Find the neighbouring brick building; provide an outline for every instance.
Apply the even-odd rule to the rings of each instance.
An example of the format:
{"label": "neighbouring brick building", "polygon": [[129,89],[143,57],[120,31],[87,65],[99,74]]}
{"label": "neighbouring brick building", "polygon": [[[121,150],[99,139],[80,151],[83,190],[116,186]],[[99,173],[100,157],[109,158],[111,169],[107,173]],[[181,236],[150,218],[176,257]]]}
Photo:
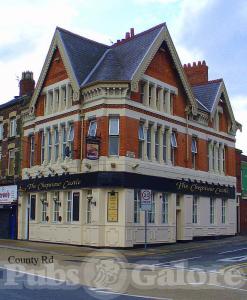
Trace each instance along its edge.
{"label": "neighbouring brick building", "polygon": [[56,30],[25,119],[23,151],[26,155],[22,165],[22,174],[18,238],[25,239],[95,246],[128,247],[144,243],[144,213],[141,209],[141,189],[151,190],[151,209],[148,213],[148,243],[168,243],[205,236],[232,235],[236,234],[236,196],[235,133],[242,126],[235,120],[223,79],[208,81],[208,68],[205,61],[182,66],[165,23],[136,35],[131,30],[124,39],[111,46],[98,43],[60,28]]}
{"label": "neighbouring brick building", "polygon": [[247,156],[242,154],[241,150],[236,149],[236,167],[237,187],[236,192],[237,198],[238,208],[237,212],[238,220],[238,232],[241,234],[247,234]]}
{"label": "neighbouring brick building", "polygon": [[34,81],[32,72],[23,72],[20,82],[20,91],[19,96],[17,96],[12,100],[4,104],[0,105],[0,238],[14,238],[17,236],[17,232],[16,228],[17,224],[16,220],[17,216],[17,184],[21,177],[21,160],[23,155],[21,146],[22,138],[22,112],[28,109],[32,93],[34,90]]}

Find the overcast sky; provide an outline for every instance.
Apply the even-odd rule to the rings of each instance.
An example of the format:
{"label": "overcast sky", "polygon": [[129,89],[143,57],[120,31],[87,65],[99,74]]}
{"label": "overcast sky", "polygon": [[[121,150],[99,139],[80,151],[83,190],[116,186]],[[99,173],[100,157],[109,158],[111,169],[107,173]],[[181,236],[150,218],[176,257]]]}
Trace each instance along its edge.
{"label": "overcast sky", "polygon": [[205,59],[209,67],[209,79],[223,78],[231,101],[235,117],[243,126],[243,132],[237,134],[237,147],[241,149],[247,154],[247,129],[245,125],[247,117],[247,81],[246,77],[247,31],[247,0],[241,0],[104,0],[7,0],[0,0],[0,104],[10,100],[18,93],[18,78],[23,70],[30,70],[34,72],[34,76],[37,81],[56,26],[62,27],[89,38],[108,44],[124,37],[125,32],[134,26],[136,34],[140,32],[161,23],[166,22],[182,63],[186,63]]}

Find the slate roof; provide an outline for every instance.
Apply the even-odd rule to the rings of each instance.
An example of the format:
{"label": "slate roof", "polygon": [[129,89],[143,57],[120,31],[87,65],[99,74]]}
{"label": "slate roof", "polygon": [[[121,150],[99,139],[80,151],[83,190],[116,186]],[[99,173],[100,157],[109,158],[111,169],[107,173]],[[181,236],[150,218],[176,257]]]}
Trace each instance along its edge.
{"label": "slate roof", "polygon": [[161,24],[137,35],[125,41],[109,46],[93,41],[70,32],[61,28],[56,28],[59,32],[79,85],[83,86],[96,81],[130,81],[145,55],[157,36],[161,28],[165,26],[165,22]]}
{"label": "slate roof", "polygon": [[0,105],[0,110],[4,109],[11,106],[21,103],[23,100],[23,98],[18,96],[13,99],[7,102]]}
{"label": "slate roof", "polygon": [[94,67],[102,56],[107,50],[109,46],[102,44],[80,36],[66,30],[58,27],[57,30],[59,31],[61,39],[63,43],[72,67],[76,77],[79,85],[83,82],[90,72]]}
{"label": "slate roof", "polygon": [[194,95],[199,102],[197,100],[199,108],[205,111],[211,112],[213,108],[214,103],[218,92],[222,81],[221,79],[217,80],[214,80],[202,85],[192,86],[192,88]]}

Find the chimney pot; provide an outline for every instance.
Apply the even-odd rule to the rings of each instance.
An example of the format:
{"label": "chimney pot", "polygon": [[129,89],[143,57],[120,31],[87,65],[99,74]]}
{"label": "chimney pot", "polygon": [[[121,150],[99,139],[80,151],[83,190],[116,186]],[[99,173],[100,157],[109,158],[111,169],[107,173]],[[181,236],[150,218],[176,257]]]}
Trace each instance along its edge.
{"label": "chimney pot", "polygon": [[128,32],[126,32],[125,38],[128,39],[130,38],[130,33]]}
{"label": "chimney pot", "polygon": [[134,33],[134,28],[130,28],[130,33],[132,38],[135,34]]}

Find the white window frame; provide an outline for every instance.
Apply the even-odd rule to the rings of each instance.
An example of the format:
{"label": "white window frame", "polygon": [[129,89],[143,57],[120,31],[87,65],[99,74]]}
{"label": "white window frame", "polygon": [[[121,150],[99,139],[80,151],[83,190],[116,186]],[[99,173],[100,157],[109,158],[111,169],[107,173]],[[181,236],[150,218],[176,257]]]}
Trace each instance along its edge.
{"label": "white window frame", "polygon": [[210,201],[210,224],[213,225],[215,224],[215,202],[216,202],[215,198],[212,198],[211,196]]}
{"label": "white window frame", "polygon": [[139,140],[138,147],[138,157],[141,159],[143,159],[144,145],[145,137],[144,128],[144,124],[142,123],[139,124],[138,133],[138,142]]}
{"label": "white window frame", "polygon": [[173,131],[172,130],[171,137],[171,159],[172,165],[175,165],[175,149],[177,148],[177,144],[176,133]]}
{"label": "white window frame", "polygon": [[165,129],[163,135],[162,140],[163,138],[163,160],[166,164],[167,162],[167,143],[168,129]]}
{"label": "white window frame", "polygon": [[68,223],[71,223],[73,218],[72,213],[73,215],[73,195],[72,191],[68,191],[67,194],[67,216],[66,218]]}
{"label": "white window frame", "polygon": [[89,125],[88,132],[88,136],[91,137],[96,137],[97,129],[97,120],[95,119],[93,120],[91,120]]}
{"label": "white window frame", "polygon": [[192,155],[192,168],[195,169],[196,167],[196,156],[198,152],[197,145],[197,141],[196,137],[192,137],[191,149]]}
{"label": "white window frame", "polygon": [[145,85],[146,83],[142,81],[140,84],[140,99],[141,103],[144,103],[145,93]]}
{"label": "white window frame", "polygon": [[162,223],[164,224],[168,224],[169,211],[168,194],[166,193],[162,193]]}
{"label": "white window frame", "polygon": [[192,207],[192,223],[194,224],[198,224],[198,207],[199,197],[195,195],[193,196]]}
{"label": "white window frame", "polygon": [[11,137],[15,137],[16,135],[17,124],[16,121],[16,117],[14,117],[10,119],[10,125],[9,136]]}
{"label": "white window frame", "polygon": [[[59,221],[60,206],[59,201],[59,192],[54,192],[53,195],[53,200],[52,198],[53,202],[53,222],[56,223]],[[56,199],[57,199],[55,202],[54,198],[57,197]]]}
{"label": "white window frame", "polygon": [[41,163],[42,165],[45,159],[45,135],[43,130],[41,133]]}
{"label": "white window frame", "polygon": [[[118,116],[114,116],[109,118],[109,156],[117,156],[119,155],[120,141],[119,135],[120,125],[119,123],[120,121]],[[113,140],[117,140],[118,147],[117,152],[113,153],[111,149],[111,145]],[[116,121],[117,119],[117,124],[116,128],[113,128],[113,122]]]}
{"label": "white window frame", "polygon": [[67,132],[66,127],[64,124],[62,127],[62,156],[63,160],[64,160],[66,156],[65,154],[66,152],[65,148],[66,150],[67,142]]}
{"label": "white window frame", "polygon": [[92,222],[92,201],[91,203],[92,199],[92,190],[88,190],[87,193],[87,199],[88,197],[87,202],[87,224],[91,224]]}
{"label": "white window frame", "polygon": [[47,214],[47,193],[41,193],[40,198],[41,201],[42,199],[41,204],[41,221],[42,223],[46,223],[48,221],[46,220]]}
{"label": "white window frame", "polygon": [[74,124],[72,123],[69,124],[68,135],[67,140],[70,151],[70,158],[73,158],[74,156],[74,148],[73,150],[74,146],[73,148],[74,144]]}
{"label": "white window frame", "polygon": [[157,162],[159,159],[160,146],[159,135],[160,131],[160,127],[158,127],[155,133],[155,158]]}
{"label": "white window frame", "polygon": [[60,144],[59,137],[59,132],[58,127],[55,127],[54,130],[54,161],[57,161],[59,157],[59,142]]}
{"label": "white window frame", "polygon": [[151,129],[151,125],[149,125],[147,131],[146,140],[147,138],[146,143],[147,150],[146,148],[147,154],[148,161],[149,160],[151,160],[151,136],[152,134]]}
{"label": "white window frame", "polygon": [[47,161],[49,162],[51,161],[52,153],[52,138],[51,129],[50,129],[48,130],[47,131],[47,137],[48,141],[47,144]]}
{"label": "white window frame", "polygon": [[227,212],[227,199],[223,198],[222,199],[222,206],[221,213],[222,211],[221,222],[222,224],[226,224]]}
{"label": "white window frame", "polygon": [[141,191],[136,189],[135,191],[134,189],[134,206],[133,223],[135,224],[139,224],[140,222],[141,203],[141,197],[140,195]]}
{"label": "white window frame", "polygon": [[30,135],[30,167],[33,167],[34,166],[34,162],[35,148],[35,139],[34,135]]}
{"label": "white window frame", "polygon": [[153,192],[152,195],[151,209],[152,210],[148,211],[148,223],[151,224],[155,224],[155,196]]}

